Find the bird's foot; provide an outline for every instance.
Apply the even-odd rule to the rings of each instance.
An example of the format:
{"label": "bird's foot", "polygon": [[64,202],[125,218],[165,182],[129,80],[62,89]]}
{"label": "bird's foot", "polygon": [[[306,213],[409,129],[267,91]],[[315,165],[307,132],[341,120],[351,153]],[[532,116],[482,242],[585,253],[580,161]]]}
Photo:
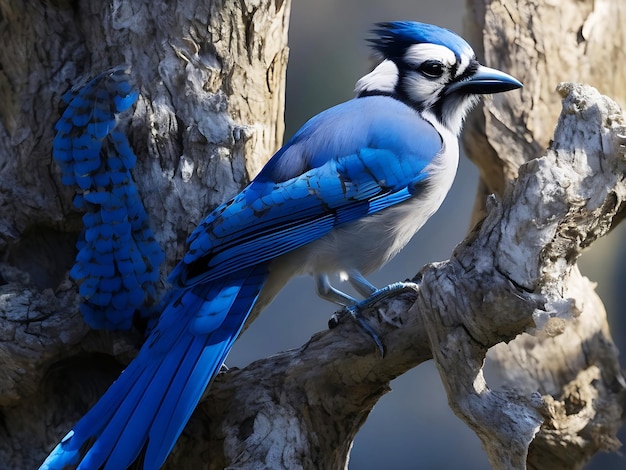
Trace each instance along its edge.
{"label": "bird's foot", "polygon": [[344,319],[348,315],[357,322],[359,326],[375,343],[382,357],[385,357],[385,346],[378,334],[372,326],[362,314],[361,311],[370,306],[400,292],[416,290],[416,283],[407,281],[405,282],[397,282],[389,285],[377,290],[370,296],[362,301],[346,307],[343,310],[332,315],[328,323],[331,329],[339,325]]}
{"label": "bird's foot", "polygon": [[359,302],[359,303],[346,307],[340,312],[335,313],[329,320],[329,328],[333,328],[339,325],[347,315],[348,316],[356,321],[358,326],[373,340],[380,353],[381,357],[385,357],[385,348],[384,344],[375,330],[361,313],[361,309],[364,308],[366,302]]}

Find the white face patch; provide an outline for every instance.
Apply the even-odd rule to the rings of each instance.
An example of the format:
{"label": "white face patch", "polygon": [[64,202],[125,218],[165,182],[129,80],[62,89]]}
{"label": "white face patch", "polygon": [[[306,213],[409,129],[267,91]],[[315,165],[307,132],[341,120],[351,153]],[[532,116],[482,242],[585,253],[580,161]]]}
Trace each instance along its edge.
{"label": "white face patch", "polygon": [[[465,72],[471,61],[473,54],[470,48],[469,53],[464,51],[459,61],[454,52],[445,46],[434,44],[415,44],[407,48],[402,60],[407,64],[408,71],[404,76],[402,85],[405,93],[414,101],[419,104],[425,109],[432,107],[441,97],[441,92],[446,85]],[[441,64],[443,72],[440,76],[427,76],[418,69],[426,61],[435,61]]]}
{"label": "white face patch", "polygon": [[379,91],[387,93],[393,93],[398,83],[399,72],[397,67],[391,60],[384,60],[371,72],[363,77],[356,83],[355,90],[357,94],[368,91]]}
{"label": "white face patch", "polygon": [[[457,58],[451,50],[444,46],[433,44],[417,44],[409,47],[404,56],[404,60],[407,64],[417,66],[427,60],[437,60],[451,69],[457,62]],[[473,56],[473,51],[470,49],[467,54],[465,50],[461,55],[459,62],[454,75],[455,78],[463,74],[469,65]]]}
{"label": "white face patch", "polygon": [[[448,48],[440,45],[432,44],[416,44],[409,47],[403,56],[403,60],[409,70],[404,74],[402,86],[405,93],[414,101],[419,104],[425,109],[432,107],[436,101],[440,98],[440,92],[451,79],[451,72],[457,61],[455,54]],[[426,61],[436,61],[442,64],[443,72],[440,77],[428,77],[418,71],[419,67]]]}
{"label": "white face patch", "polygon": [[472,58],[472,57],[469,56],[465,54],[461,55],[461,61],[458,66],[456,72],[455,77],[457,77],[463,74],[469,65]]}
{"label": "white face patch", "polygon": [[427,60],[436,60],[442,63],[449,68],[456,64],[456,56],[451,50],[444,46],[433,44],[416,44],[409,47],[403,57],[405,63],[416,67]]}
{"label": "white face patch", "polygon": [[[422,43],[409,46],[401,59],[402,77],[399,68],[394,61],[387,59],[382,62],[371,72],[358,81],[355,88],[357,95],[369,92],[379,92],[393,94],[399,93],[403,100],[405,94],[410,104],[440,122],[455,135],[459,133],[465,116],[478,100],[478,96],[468,95],[444,95],[445,87],[465,73],[472,62],[474,54],[469,46],[462,51],[459,59],[451,49],[441,45]],[[436,105],[436,114],[432,113]]]}

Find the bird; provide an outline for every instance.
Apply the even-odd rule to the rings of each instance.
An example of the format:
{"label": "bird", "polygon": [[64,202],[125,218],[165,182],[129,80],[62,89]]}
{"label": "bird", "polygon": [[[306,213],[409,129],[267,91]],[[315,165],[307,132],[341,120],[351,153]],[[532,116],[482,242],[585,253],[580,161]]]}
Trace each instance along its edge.
{"label": "bird", "polygon": [[168,275],[171,286],[158,321],[133,361],[93,407],[55,447],[39,469],[50,470],[72,466],[82,469],[125,469],[140,458],[144,469],[153,470],[162,466],[207,387],[220,370],[231,346],[246,324],[266,306],[290,278],[297,275],[312,275],[319,296],[341,306],[353,306],[360,301],[330,284],[334,274],[349,282],[360,296],[367,298],[379,292],[365,277],[395,256],[441,205],[455,178],[459,157],[458,137],[465,117],[483,95],[522,88],[520,81],[501,71],[480,64],[469,44],[454,32],[437,26],[413,21],[377,22],[369,40],[379,63],[357,82],[354,97],[311,118],[284,144],[241,192],[212,211],[188,237],[186,254]]}

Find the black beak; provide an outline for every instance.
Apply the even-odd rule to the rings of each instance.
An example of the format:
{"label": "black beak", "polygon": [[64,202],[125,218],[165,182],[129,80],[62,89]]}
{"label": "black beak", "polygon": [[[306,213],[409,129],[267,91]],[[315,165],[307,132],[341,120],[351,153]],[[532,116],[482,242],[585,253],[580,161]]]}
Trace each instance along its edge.
{"label": "black beak", "polygon": [[490,68],[485,66],[479,65],[475,73],[465,79],[455,82],[448,86],[445,92],[446,95],[457,92],[468,94],[489,94],[503,92],[523,87],[522,83],[513,77],[498,70]]}

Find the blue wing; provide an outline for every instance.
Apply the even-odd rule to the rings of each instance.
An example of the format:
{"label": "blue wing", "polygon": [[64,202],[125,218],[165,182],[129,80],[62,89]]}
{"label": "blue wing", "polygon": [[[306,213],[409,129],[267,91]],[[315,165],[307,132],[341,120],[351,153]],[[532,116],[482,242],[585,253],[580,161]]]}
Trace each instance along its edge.
{"label": "blue wing", "polygon": [[428,177],[428,166],[441,150],[442,141],[436,130],[408,106],[387,97],[372,96],[349,101],[323,112],[308,122],[268,163],[253,182],[235,198],[213,211],[188,238],[189,251],[170,276],[171,281],[180,285],[189,285],[214,279],[239,269],[274,258],[322,237],[334,228],[402,202],[412,197]]}
{"label": "blue wing", "polygon": [[71,90],[64,99],[69,103],[55,127],[57,131],[53,144],[53,157],[61,166],[63,183],[75,187],[77,191],[74,201],[75,206],[85,211],[83,222],[84,227],[77,244],[78,254],[70,275],[79,285],[79,292],[83,300],[80,308],[86,322],[95,328],[122,329],[130,328],[135,311],[147,315],[151,312],[148,307],[156,301],[156,284],[159,278],[159,267],[165,257],[149,226],[147,216],[130,172],[134,168],[136,158],[124,134],[116,129],[118,114],[128,109],[136,100],[138,95],[132,86],[126,68],[119,67],[99,75],[83,86]]}

